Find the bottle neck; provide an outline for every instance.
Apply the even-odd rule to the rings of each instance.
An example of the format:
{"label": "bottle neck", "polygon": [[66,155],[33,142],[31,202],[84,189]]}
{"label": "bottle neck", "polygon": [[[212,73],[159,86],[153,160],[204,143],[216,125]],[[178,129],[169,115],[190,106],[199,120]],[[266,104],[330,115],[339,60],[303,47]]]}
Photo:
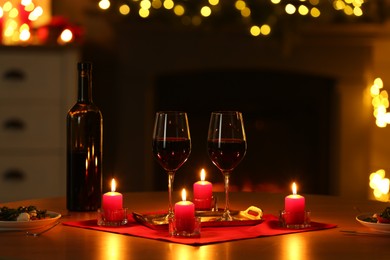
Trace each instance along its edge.
{"label": "bottle neck", "polygon": [[91,103],[93,102],[92,97],[92,70],[89,68],[81,68],[80,70],[79,68],[78,87],[78,102],[83,103]]}

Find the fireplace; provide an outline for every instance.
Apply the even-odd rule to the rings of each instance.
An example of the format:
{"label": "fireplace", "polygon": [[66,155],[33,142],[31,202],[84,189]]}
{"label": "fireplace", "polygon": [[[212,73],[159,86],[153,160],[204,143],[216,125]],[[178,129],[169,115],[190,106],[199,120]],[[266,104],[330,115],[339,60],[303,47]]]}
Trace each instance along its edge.
{"label": "fireplace", "polygon": [[[347,197],[366,198],[368,193],[368,178],[370,173],[386,166],[390,147],[387,143],[388,130],[376,128],[372,110],[371,97],[367,90],[374,77],[381,76],[385,83],[390,81],[387,71],[390,56],[387,38],[377,37],[376,32],[363,27],[346,28],[342,26],[318,27],[306,31],[298,38],[263,40],[238,33],[233,29],[216,33],[212,31],[187,30],[151,24],[129,26],[125,24],[115,23],[113,27],[116,37],[106,46],[86,44],[83,53],[85,60],[95,60],[94,89],[95,102],[101,107],[105,120],[105,161],[103,166],[108,180],[113,176],[117,177],[123,191],[136,191],[167,190],[167,177],[152,156],[151,143],[154,111],[162,109],[179,109],[188,111],[193,143],[193,150],[190,158],[177,173],[173,189],[179,190],[183,186],[189,187],[196,180],[202,167],[206,169],[208,177],[215,183],[222,183],[222,176],[209,160],[206,150],[206,137],[209,117],[212,110],[227,109],[237,109],[244,113],[248,142],[247,155],[232,176],[231,184],[242,190],[274,190],[283,189],[290,193],[291,181],[297,180],[299,192],[325,193]],[[220,94],[221,90],[225,93],[222,99]]]}
{"label": "fireplace", "polygon": [[[206,146],[207,131],[211,110],[238,110],[243,113],[248,144],[247,155],[231,176],[231,189],[245,191],[287,192],[294,180],[298,183],[300,192],[316,194],[330,194],[331,189],[332,141],[332,127],[336,110],[335,79],[313,75],[306,75],[283,71],[228,69],[230,70],[216,70],[180,71],[156,76],[154,92],[154,110],[180,110],[188,112],[192,144],[192,152],[189,159],[175,175],[174,190],[183,187],[191,189],[189,185],[199,179],[200,170],[204,168],[207,173],[207,179],[213,182],[216,190],[223,190],[223,177],[208,157]],[[154,190],[167,190],[167,176],[159,165],[154,163]]]}

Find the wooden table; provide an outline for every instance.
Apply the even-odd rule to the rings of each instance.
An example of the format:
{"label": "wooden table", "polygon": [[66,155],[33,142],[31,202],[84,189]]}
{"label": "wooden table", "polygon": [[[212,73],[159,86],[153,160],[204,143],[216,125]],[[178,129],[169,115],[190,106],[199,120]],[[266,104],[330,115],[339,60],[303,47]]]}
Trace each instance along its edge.
{"label": "wooden table", "polygon": [[[390,259],[390,236],[346,235],[342,230],[370,231],[355,220],[357,210],[374,212],[381,211],[390,204],[371,201],[361,201],[329,196],[312,196],[306,196],[307,207],[312,211],[312,221],[338,224],[337,228],[325,230],[243,240],[200,246],[191,246],[91,230],[60,225],[39,237],[28,237],[22,232],[0,232],[0,259],[75,259],[178,259],[182,260],[193,259],[297,259]],[[265,213],[276,214],[283,207],[284,199],[284,194],[250,193],[231,193],[231,208],[238,209],[245,209],[252,204],[263,209]],[[132,211],[144,212],[165,209],[167,204],[167,193],[163,192],[124,193],[125,205]],[[46,209],[64,214],[62,221],[89,219],[96,217],[94,213],[84,213],[66,212],[65,198],[49,198],[0,204],[15,207],[22,205],[34,205],[41,209]],[[217,194],[222,200],[224,195]]]}

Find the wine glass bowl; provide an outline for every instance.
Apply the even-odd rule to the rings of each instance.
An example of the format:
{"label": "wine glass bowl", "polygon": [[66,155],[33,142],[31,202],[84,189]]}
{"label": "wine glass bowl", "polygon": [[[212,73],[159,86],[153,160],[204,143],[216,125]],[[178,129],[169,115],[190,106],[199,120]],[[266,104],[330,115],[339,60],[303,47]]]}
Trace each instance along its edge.
{"label": "wine glass bowl", "polygon": [[229,203],[229,179],[230,175],[244,157],[246,153],[247,145],[242,113],[237,111],[222,111],[218,112],[212,112],[209,125],[207,144],[208,152],[210,158],[214,165],[220,170],[224,177],[225,195],[225,208],[220,220],[225,221],[230,221],[234,219],[230,214]]}
{"label": "wine glass bowl", "polygon": [[165,138],[158,138],[154,139],[153,144],[153,150],[155,154],[157,160],[164,170],[169,171],[177,171],[185,162],[189,158],[191,143],[190,139],[183,138],[177,137],[179,138],[171,137],[167,137]]}
{"label": "wine glass bowl", "polygon": [[244,156],[246,152],[246,142],[242,140],[238,139],[222,139],[221,138],[219,142],[218,139],[208,140],[208,147],[209,155],[212,161],[217,168],[222,171],[231,171],[236,168],[236,166],[240,163]]}
{"label": "wine glass bowl", "polygon": [[191,141],[188,120],[187,114],[185,112],[175,111],[161,111],[156,113],[153,134],[152,148],[154,157],[161,166],[168,174],[168,188],[169,202],[168,213],[161,222],[167,222],[171,216],[173,218],[172,192],[172,187],[176,171],[186,162],[191,152]]}

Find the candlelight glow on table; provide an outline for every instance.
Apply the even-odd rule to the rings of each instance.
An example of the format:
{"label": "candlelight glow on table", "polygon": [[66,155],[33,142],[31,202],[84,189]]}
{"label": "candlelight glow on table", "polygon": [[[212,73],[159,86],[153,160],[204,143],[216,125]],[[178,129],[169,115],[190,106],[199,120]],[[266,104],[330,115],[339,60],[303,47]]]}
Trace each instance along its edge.
{"label": "candlelight glow on table", "polygon": [[123,225],[127,223],[127,209],[123,207],[123,195],[116,191],[116,183],[115,179],[112,179],[111,184],[111,191],[103,194],[102,201],[102,209],[98,209],[98,225],[116,226]]}
{"label": "candlelight glow on table", "polygon": [[212,183],[205,180],[206,174],[205,170],[203,169],[202,169],[200,174],[200,178],[201,180],[194,183],[193,186],[193,190],[194,202],[196,210],[210,210],[212,206]]}

